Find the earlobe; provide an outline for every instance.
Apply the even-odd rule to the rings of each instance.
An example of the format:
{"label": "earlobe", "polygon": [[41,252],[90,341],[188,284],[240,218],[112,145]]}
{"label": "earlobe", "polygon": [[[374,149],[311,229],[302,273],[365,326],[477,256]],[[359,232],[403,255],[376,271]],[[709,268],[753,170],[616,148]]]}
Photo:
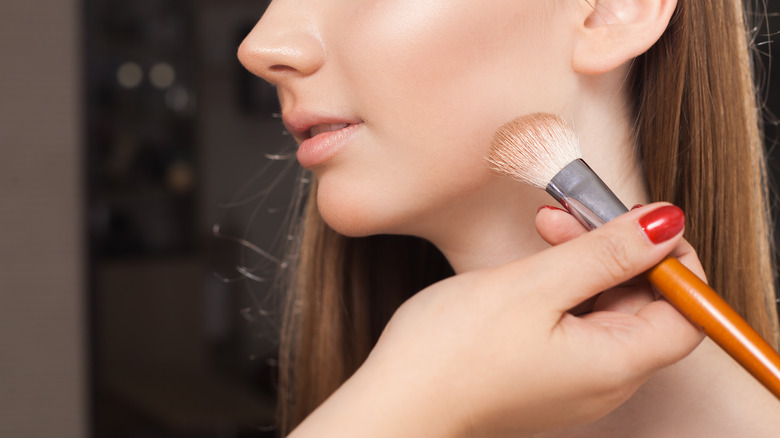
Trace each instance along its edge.
{"label": "earlobe", "polygon": [[661,36],[667,27],[677,4],[677,0],[591,0],[584,11],[576,37],[572,59],[572,67],[575,72],[591,75],[605,73],[612,70],[647,51]]}

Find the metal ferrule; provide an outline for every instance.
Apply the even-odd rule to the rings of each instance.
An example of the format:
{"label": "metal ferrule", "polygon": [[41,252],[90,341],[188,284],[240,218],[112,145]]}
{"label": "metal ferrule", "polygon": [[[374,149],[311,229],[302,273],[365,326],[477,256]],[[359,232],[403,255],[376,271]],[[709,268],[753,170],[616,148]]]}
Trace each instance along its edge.
{"label": "metal ferrule", "polygon": [[550,194],[564,207],[584,225],[590,229],[596,228],[624,213],[628,210],[615,195],[583,160],[579,159],[569,164],[556,174],[547,186],[546,191]]}

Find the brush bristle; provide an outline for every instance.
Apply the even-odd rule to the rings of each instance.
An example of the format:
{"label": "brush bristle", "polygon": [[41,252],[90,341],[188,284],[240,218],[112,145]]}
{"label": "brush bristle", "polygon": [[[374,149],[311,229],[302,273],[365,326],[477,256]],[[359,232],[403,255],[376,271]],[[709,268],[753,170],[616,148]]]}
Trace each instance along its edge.
{"label": "brush bristle", "polygon": [[517,118],[498,129],[493,137],[490,152],[487,159],[492,169],[501,174],[537,187],[544,189],[555,175],[568,164],[581,157],[578,140],[573,131],[559,116],[543,113],[536,113]]}

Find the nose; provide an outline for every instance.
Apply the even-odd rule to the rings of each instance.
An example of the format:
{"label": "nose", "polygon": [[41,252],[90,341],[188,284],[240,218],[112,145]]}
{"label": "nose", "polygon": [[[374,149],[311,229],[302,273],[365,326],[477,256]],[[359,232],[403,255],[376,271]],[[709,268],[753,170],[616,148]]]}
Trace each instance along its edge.
{"label": "nose", "polygon": [[275,85],[279,85],[293,78],[309,76],[319,70],[325,60],[325,50],[312,13],[294,1],[279,0],[272,3],[240,46],[238,52],[238,59],[249,71]]}

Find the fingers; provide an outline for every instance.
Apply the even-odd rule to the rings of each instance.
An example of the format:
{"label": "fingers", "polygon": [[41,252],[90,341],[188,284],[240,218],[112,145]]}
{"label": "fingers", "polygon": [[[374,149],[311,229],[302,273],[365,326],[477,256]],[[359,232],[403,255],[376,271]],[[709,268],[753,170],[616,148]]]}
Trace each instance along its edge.
{"label": "fingers", "polygon": [[655,301],[642,308],[636,315],[646,321],[651,328],[642,332],[643,338],[636,340],[637,344],[643,346],[635,357],[637,365],[644,364],[649,367],[648,371],[653,371],[672,364],[687,356],[704,338],[704,334],[699,331],[678,311],[672,305],[665,301]]}
{"label": "fingers", "polygon": [[656,301],[656,296],[648,283],[644,282],[641,286],[625,287],[620,287],[611,289],[599,295],[593,306],[593,312],[606,311],[633,314],[637,313],[639,310],[651,302]]}
{"label": "fingers", "polygon": [[535,224],[538,232],[542,239],[551,245],[555,246],[570,240],[587,232],[587,229],[573,216],[564,210],[555,207],[547,206],[540,208],[535,219]]}
{"label": "fingers", "polygon": [[[581,235],[588,231],[578,220],[565,210],[554,206],[544,205],[538,211],[535,220],[535,225],[540,236],[548,243],[554,246],[565,242]],[[641,207],[641,205],[637,205],[631,210]]]}
{"label": "fingers", "polygon": [[[634,387],[647,379],[653,372],[675,363],[690,354],[702,340],[704,336],[667,302],[662,300],[652,302],[642,307],[636,315],[622,315],[612,312],[598,312],[582,316],[581,320],[608,333],[607,341],[600,342],[593,363],[614,379],[608,383],[618,386],[613,388]],[[569,318],[566,323],[572,322],[573,318]]]}
{"label": "fingers", "polygon": [[[542,238],[548,243],[554,246],[566,242],[583,234],[588,231],[571,214],[560,208],[549,206],[545,206],[539,209],[536,218],[536,228]],[[644,305],[653,300],[653,293],[649,290],[642,294],[628,294],[626,288],[607,291],[599,297],[593,310],[604,310],[617,311],[625,313],[634,313]],[[687,240],[682,238],[670,255],[676,258],[695,274],[706,282],[706,276],[696,252]],[[636,206],[632,209],[642,208],[641,204]],[[654,210],[655,206],[648,206],[649,210]],[[628,283],[629,285],[635,283],[636,279]]]}
{"label": "fingers", "polygon": [[676,258],[697,276],[705,282],[707,282],[706,275],[696,252],[692,245],[687,240],[682,239],[675,249],[670,255]]}
{"label": "fingers", "polygon": [[[608,289],[644,272],[659,262],[674,249],[681,239],[684,222],[681,211],[676,207],[659,203],[632,211],[591,232],[540,253],[534,256],[535,269],[548,278],[539,286],[555,297],[556,310],[565,311],[600,291]],[[556,215],[561,217],[557,230],[565,229],[563,233],[557,232],[557,236],[564,236],[568,232],[577,233],[574,227],[563,219],[563,215]]]}

